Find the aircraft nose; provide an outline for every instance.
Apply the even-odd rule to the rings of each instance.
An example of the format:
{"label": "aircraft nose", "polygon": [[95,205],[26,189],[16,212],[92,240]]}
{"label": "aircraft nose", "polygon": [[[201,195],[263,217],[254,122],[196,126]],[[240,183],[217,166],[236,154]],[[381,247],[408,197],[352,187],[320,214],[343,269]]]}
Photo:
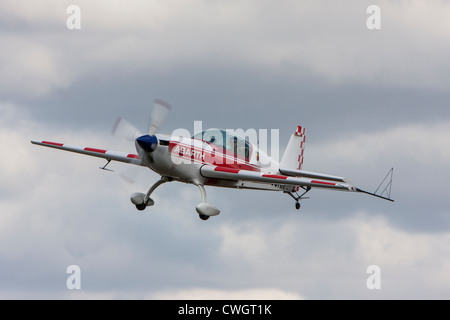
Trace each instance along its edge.
{"label": "aircraft nose", "polygon": [[137,142],[140,147],[147,152],[151,152],[155,150],[158,144],[158,140],[157,140],[156,136],[152,135],[153,136],[148,135],[144,135],[136,139]]}

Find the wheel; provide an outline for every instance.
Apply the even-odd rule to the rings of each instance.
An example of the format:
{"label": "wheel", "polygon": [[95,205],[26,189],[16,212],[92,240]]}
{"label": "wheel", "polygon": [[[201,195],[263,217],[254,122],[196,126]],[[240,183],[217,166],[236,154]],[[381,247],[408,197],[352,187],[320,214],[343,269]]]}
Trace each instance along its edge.
{"label": "wheel", "polygon": [[200,214],[199,214],[200,219],[205,221],[209,219],[211,217],[206,215]]}
{"label": "wheel", "polygon": [[144,203],[140,204],[137,204],[136,206],[137,210],[142,211],[146,209],[147,205]]}
{"label": "wheel", "polygon": [[301,206],[299,202],[297,202],[295,203],[295,207],[298,211],[299,210]]}

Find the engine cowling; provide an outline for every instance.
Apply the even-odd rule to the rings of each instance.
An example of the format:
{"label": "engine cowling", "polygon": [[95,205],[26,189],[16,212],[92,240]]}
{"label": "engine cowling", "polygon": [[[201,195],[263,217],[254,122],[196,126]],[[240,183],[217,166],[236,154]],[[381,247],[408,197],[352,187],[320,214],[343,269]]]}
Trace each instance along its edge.
{"label": "engine cowling", "polygon": [[153,135],[143,135],[136,139],[136,141],[141,148],[145,151],[148,152],[152,152],[157,148],[158,144],[158,139]]}

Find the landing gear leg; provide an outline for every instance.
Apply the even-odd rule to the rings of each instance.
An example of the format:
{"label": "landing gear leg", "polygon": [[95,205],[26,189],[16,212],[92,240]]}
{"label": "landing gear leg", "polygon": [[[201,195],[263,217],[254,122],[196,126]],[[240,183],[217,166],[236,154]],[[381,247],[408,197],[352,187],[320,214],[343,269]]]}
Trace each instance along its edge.
{"label": "landing gear leg", "polygon": [[205,220],[209,219],[210,216],[214,216],[219,214],[220,212],[221,211],[214,206],[208,203],[207,202],[207,198],[206,191],[203,185],[199,184],[197,184],[197,186],[201,192],[202,202],[196,206],[196,210],[199,215],[200,219]]}
{"label": "landing gear leg", "polygon": [[151,206],[154,205],[154,201],[150,198],[150,196],[155,190],[158,187],[162,184],[170,181],[171,180],[167,177],[161,177],[161,179],[156,182],[149,190],[146,194],[140,193],[136,193],[132,194],[131,198],[131,202],[135,205],[138,210],[143,211],[147,206]]}
{"label": "landing gear leg", "polygon": [[289,195],[296,201],[295,206],[296,209],[299,210],[301,206],[299,200],[303,199],[307,199],[307,197],[303,197],[305,194],[311,190],[311,187],[309,186],[307,187],[301,187],[306,191],[300,195],[299,196],[297,192],[295,192],[295,196],[292,192],[284,192],[287,193]]}
{"label": "landing gear leg", "polygon": [[[169,178],[167,177],[161,177],[161,179],[156,182],[149,190],[146,195],[144,199],[144,203],[147,203],[147,205],[153,205],[154,203],[154,202],[150,197],[150,196],[156,189],[158,187],[164,183],[169,182]],[[152,204],[149,204],[150,203]]]}

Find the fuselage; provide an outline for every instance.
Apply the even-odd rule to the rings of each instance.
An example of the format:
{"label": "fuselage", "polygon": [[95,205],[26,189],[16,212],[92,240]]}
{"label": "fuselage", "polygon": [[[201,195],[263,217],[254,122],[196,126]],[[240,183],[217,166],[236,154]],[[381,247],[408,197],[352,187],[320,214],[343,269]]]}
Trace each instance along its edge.
{"label": "fuselage", "polygon": [[[178,137],[161,134],[157,134],[158,144],[157,148],[151,153],[146,152],[136,143],[137,151],[144,164],[157,173],[182,182],[205,185],[236,188],[245,188],[275,190],[280,190],[278,186],[264,185],[256,183],[213,179],[201,176],[201,167],[205,165],[211,165],[225,168],[262,172],[270,174],[278,174],[279,163],[271,158],[254,144],[235,134],[222,129],[214,129],[215,131],[208,130],[199,135],[191,137]],[[213,136],[210,132],[216,132]]]}

